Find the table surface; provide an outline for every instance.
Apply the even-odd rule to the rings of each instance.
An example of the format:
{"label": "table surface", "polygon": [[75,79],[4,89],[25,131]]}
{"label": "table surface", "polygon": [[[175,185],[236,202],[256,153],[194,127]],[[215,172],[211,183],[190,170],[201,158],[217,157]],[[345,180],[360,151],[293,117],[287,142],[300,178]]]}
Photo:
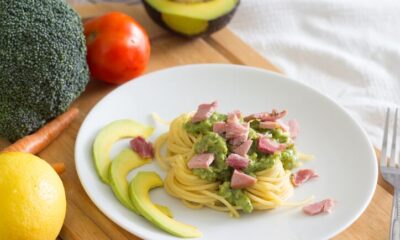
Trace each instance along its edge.
{"label": "table surface", "polygon": [[[244,43],[226,28],[209,37],[192,40],[188,40],[177,37],[165,31],[152,22],[144,11],[141,5],[117,3],[103,3],[101,4],[77,4],[73,7],[80,13],[83,18],[88,18],[100,15],[110,11],[122,11],[132,16],[145,27],[151,39],[152,47],[151,59],[147,71],[148,72],[179,65],[199,63],[228,63],[255,66],[280,73],[282,72]],[[103,97],[116,87],[95,81],[91,81],[84,92],[73,105],[78,107],[81,111],[78,117],[70,127],[61,136],[39,155],[50,162],[64,161],[66,165],[66,172],[61,176],[66,190],[67,200],[67,213],[63,228],[60,233],[59,239],[66,240],[102,240],[110,239],[125,240],[138,238],[119,227],[103,215],[90,200],[81,186],[75,169],[74,158],[74,144],[80,126],[90,109]],[[372,201],[361,217],[350,227],[333,239],[339,240],[346,239],[387,239],[388,235],[392,197],[393,189],[380,178]],[[6,144],[0,141],[0,147]]]}

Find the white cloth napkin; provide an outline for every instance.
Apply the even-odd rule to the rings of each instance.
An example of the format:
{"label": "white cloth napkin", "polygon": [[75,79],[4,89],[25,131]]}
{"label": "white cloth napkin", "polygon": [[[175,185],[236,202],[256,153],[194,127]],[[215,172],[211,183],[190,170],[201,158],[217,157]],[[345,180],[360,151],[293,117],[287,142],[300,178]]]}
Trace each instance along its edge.
{"label": "white cloth napkin", "polygon": [[396,0],[391,1],[387,0],[301,0],[242,0],[237,13],[229,27],[244,40],[281,69],[287,76],[311,86],[334,99],[349,112],[364,128],[375,146],[380,147],[386,107],[393,107],[400,103],[400,1]]}

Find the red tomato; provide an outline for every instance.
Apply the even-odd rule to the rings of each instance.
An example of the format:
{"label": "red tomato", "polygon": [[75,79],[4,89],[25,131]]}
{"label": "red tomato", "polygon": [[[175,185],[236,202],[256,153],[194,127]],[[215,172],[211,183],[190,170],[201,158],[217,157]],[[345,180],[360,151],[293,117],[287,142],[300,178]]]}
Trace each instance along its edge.
{"label": "red tomato", "polygon": [[95,79],[114,84],[121,84],[143,73],[148,63],[150,55],[150,41],[145,31],[134,19],[127,15],[117,12],[112,12],[100,17],[87,21],[84,25],[84,32],[86,39],[87,51],[87,61],[92,75]]}

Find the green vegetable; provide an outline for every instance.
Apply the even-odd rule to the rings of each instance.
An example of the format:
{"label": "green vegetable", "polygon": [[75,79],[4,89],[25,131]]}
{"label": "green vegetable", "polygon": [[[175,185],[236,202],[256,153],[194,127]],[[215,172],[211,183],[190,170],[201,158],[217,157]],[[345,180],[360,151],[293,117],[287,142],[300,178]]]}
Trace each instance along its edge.
{"label": "green vegetable", "polygon": [[284,169],[289,170],[290,170],[296,167],[298,163],[297,154],[295,149],[294,146],[289,147],[281,152],[281,159]]}
{"label": "green vegetable", "polygon": [[[118,200],[125,206],[137,214],[139,214],[137,210],[132,203],[129,196],[127,176],[130,171],[143,165],[151,162],[151,159],[143,159],[136,153],[132,149],[128,148],[121,151],[114,159],[111,163],[109,170],[109,184]],[[165,214],[170,217],[172,217],[172,213],[169,208],[164,206],[155,204],[158,209]]]}
{"label": "green vegetable", "polygon": [[212,132],[208,132],[202,137],[201,137],[199,141],[195,143],[194,148],[195,153],[199,154],[202,153],[214,153],[216,158],[214,162],[218,166],[225,164],[225,159],[228,152],[227,144],[226,143],[225,139],[216,133]]}
{"label": "green vegetable", "polygon": [[218,176],[218,175],[212,168],[202,169],[204,168],[200,168],[196,169],[192,169],[193,173],[201,178],[201,179],[206,180],[210,182],[215,182],[217,180]]}
{"label": "green vegetable", "polygon": [[224,181],[230,179],[233,170],[229,168],[225,161],[228,152],[228,148],[225,139],[219,135],[213,132],[208,132],[203,136],[201,137],[199,141],[195,143],[194,148],[196,154],[205,153],[205,152],[210,153],[214,153],[215,159],[214,161],[208,169],[196,169],[192,172],[198,176],[203,179],[210,181],[220,180]]}
{"label": "green vegetable", "polygon": [[244,172],[247,174],[253,174],[256,172],[264,170],[272,167],[277,159],[279,159],[279,154],[268,155],[258,154],[256,159],[255,160],[254,156],[249,158],[252,160],[249,163],[249,164],[245,170],[244,168]]}
{"label": "green vegetable", "polygon": [[282,143],[287,143],[289,138],[289,136],[288,132],[283,132],[283,130],[279,128],[280,129],[269,130],[272,135],[273,139],[277,140],[277,142]]}
{"label": "green vegetable", "polygon": [[168,216],[159,209],[152,201],[149,195],[149,191],[154,188],[163,186],[163,181],[157,173],[153,172],[138,172],[129,185],[129,196],[133,205],[141,215],[154,225],[163,230],[175,236],[186,238],[197,237],[201,237],[202,233],[194,227],[183,223],[173,219]]}
{"label": "green vegetable", "polygon": [[210,182],[221,181],[226,181],[230,180],[232,175],[233,169],[227,166],[226,167],[220,168],[214,167],[210,167],[206,169],[200,169],[202,168],[196,169],[192,169],[193,173],[201,178],[201,179],[206,180]]}
{"label": "green vegetable", "polygon": [[81,19],[64,0],[25,0],[23,1],[0,1],[0,87],[1,91],[0,98],[0,135],[12,141],[16,140],[37,130],[47,122],[65,111],[84,89],[89,79],[89,74],[86,59],[86,50]]}
{"label": "green vegetable", "polygon": [[225,114],[221,114],[214,112],[208,119],[195,123],[193,123],[190,121],[185,124],[185,128],[188,133],[193,134],[205,134],[209,132],[212,132],[212,127],[214,123],[218,122],[225,121],[227,117]]}
{"label": "green vegetable", "polygon": [[247,213],[249,213],[253,211],[253,206],[250,200],[246,194],[240,189],[233,189],[230,187],[230,183],[228,180],[219,186],[219,195],[223,196],[226,200],[235,206],[239,206],[242,207],[243,211]]}
{"label": "green vegetable", "polygon": [[257,131],[250,127],[248,137],[249,139],[254,140],[258,138],[258,136]]}
{"label": "green vegetable", "polygon": [[265,133],[269,130],[268,129],[260,128],[260,121],[258,120],[254,120],[250,122],[250,127],[256,131],[257,132],[261,133]]}
{"label": "green vegetable", "polygon": [[110,183],[109,174],[109,170],[111,162],[110,153],[113,144],[122,139],[130,138],[134,138],[138,136],[141,136],[145,138],[151,136],[154,130],[152,127],[144,125],[140,123],[133,120],[127,119],[120,119],[112,122],[103,127],[98,133],[94,139],[92,151],[93,155],[94,165],[98,174],[100,178],[103,182],[108,184]]}

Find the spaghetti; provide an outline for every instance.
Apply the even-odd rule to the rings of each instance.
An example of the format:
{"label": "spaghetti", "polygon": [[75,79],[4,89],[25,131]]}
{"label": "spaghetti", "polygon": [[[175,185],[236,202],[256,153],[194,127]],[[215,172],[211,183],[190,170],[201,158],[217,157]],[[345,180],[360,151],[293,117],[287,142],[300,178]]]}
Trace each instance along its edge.
{"label": "spaghetti", "polygon": [[[229,185],[229,181],[218,179],[210,179],[198,174],[192,169],[188,168],[188,163],[198,152],[196,146],[204,136],[204,133],[194,134],[188,131],[188,124],[190,124],[194,114],[183,114],[174,120],[170,125],[169,132],[159,136],[154,145],[155,151],[155,156],[160,166],[168,172],[165,181],[165,190],[172,196],[182,200],[185,205],[191,208],[201,208],[205,206],[220,211],[225,211],[234,217],[239,217],[239,209],[249,213],[248,204],[252,205],[250,211],[254,209],[263,210],[272,209],[281,206],[287,206],[303,204],[304,203],[289,203],[285,201],[293,194],[293,186],[291,182],[291,171],[285,168],[283,160],[284,154],[278,153],[269,156],[274,161],[262,170],[256,171],[252,174],[256,179],[256,184],[240,189],[232,189]],[[291,153],[295,153],[292,160],[296,160],[296,153],[293,147],[293,144],[289,138],[287,141],[292,145]],[[229,166],[227,172],[232,174],[232,170]],[[268,131],[263,134],[268,135],[270,131]],[[212,131],[209,125],[208,130]],[[243,203],[247,199],[248,203]],[[229,145],[228,140],[225,144]],[[258,160],[254,158],[253,162]],[[209,121],[209,119],[203,121]]]}

